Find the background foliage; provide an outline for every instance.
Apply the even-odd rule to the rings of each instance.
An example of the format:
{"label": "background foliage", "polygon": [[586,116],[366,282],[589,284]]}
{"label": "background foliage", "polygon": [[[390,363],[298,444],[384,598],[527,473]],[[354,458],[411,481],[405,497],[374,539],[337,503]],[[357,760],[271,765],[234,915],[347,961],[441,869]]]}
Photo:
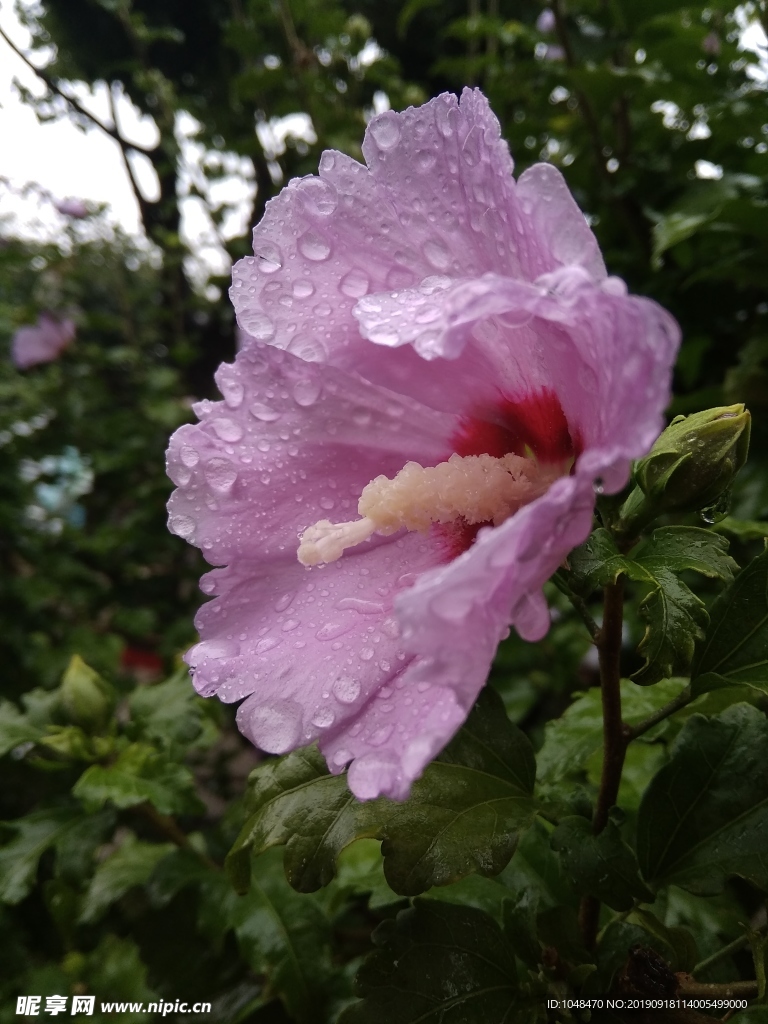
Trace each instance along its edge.
{"label": "background foliage", "polygon": [[[740,43],[748,23],[768,19],[764,3],[573,0],[546,9],[528,0],[200,0],[46,0],[26,16],[38,47],[54,47],[42,98],[25,95],[42,118],[66,117],[118,136],[130,172],[139,151],[109,125],[97,126],[68,100],[72,81],[105,82],[156,121],[159,142],[145,151],[160,184],[156,201],[135,189],[149,245],[71,221],[55,244],[0,240],[0,663],[3,667],[0,883],[0,1020],[15,1018],[15,995],[89,992],[107,1000],[208,999],[222,1022],[406,1022],[447,1006],[443,977],[460,974],[466,984],[444,1021],[538,1020],[548,991],[604,994],[626,971],[630,947],[650,949],[673,971],[699,970],[703,982],[757,979],[765,996],[766,688],[765,625],[768,402],[768,96],[765,66]],[[609,270],[672,310],[685,332],[671,414],[744,400],[753,412],[753,454],[699,564],[674,563],[687,620],[676,638],[639,601],[664,589],[654,551],[691,540],[657,533],[620,568],[631,582],[622,669],[654,687],[623,682],[625,722],[637,727],[681,693],[692,655],[694,704],[642,732],[630,748],[618,801],[624,814],[595,839],[588,822],[600,772],[602,728],[594,649],[572,605],[552,587],[558,617],[546,640],[533,647],[511,637],[500,649],[489,692],[405,805],[357,805],[312,750],[262,762],[247,786],[257,755],[234,730],[230,709],[195,698],[177,656],[191,641],[201,559],[165,529],[163,453],[171,430],[189,418],[190,400],[211,394],[213,368],[234,354],[234,324],[221,279],[193,285],[180,232],[179,195],[200,194],[220,227],[228,211],[215,203],[215,182],[236,165],[256,182],[250,223],[290,176],[315,172],[322,149],[333,146],[359,158],[365,121],[387,99],[395,110],[464,84],[482,85],[501,121],[519,170],[542,158],[560,167],[597,233]],[[78,323],[75,344],[55,363],[20,373],[9,360],[11,334],[45,310],[64,311]],[[576,911],[584,892],[605,904],[596,956],[581,946]],[[180,111],[195,118],[204,172],[190,184],[177,132]],[[589,604],[603,579],[582,551],[571,579]],[[278,118],[304,112],[313,131],[280,136]],[[221,239],[233,259],[249,250],[248,233]],[[682,831],[669,807],[699,806]],[[703,526],[696,517],[677,517],[666,530]],[[715,761],[719,771],[703,786],[702,765]],[[636,650],[650,620],[653,642]]]}

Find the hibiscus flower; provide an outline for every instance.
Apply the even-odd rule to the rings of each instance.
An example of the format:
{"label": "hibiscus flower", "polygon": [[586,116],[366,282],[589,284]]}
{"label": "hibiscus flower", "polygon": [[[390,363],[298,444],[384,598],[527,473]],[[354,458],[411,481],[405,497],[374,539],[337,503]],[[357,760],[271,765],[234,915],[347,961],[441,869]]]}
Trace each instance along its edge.
{"label": "hibiscus flower", "polygon": [[460,102],[449,93],[403,113],[387,112],[370,120],[363,145],[366,166],[336,151],[323,153],[319,175],[294,180],[271,202],[254,233],[254,254],[234,267],[232,295],[240,326],[252,339],[215,376],[224,401],[197,404],[198,425],[185,425],[172,436],[168,472],[178,487],[170,501],[170,530],[199,546],[214,568],[200,584],[212,596],[195,619],[202,640],[186,654],[198,692],[240,705],[238,726],[261,749],[278,754],[317,740],[333,773],[347,769],[350,788],[360,798],[406,798],[412,782],[459,728],[485,682],[497,645],[512,625],[529,641],[543,637],[550,621],[541,587],[592,526],[595,489],[614,493],[627,483],[631,460],[647,452],[661,428],[679,330],[668,314],[648,299],[627,296],[623,282],[607,276],[597,243],[556,168],[536,164],[514,181],[512,159],[484,95],[465,89]]}
{"label": "hibiscus flower", "polygon": [[71,319],[60,319],[51,314],[45,312],[40,314],[36,324],[22,327],[14,335],[11,348],[11,356],[14,363],[19,369],[27,369],[32,366],[56,360],[75,338],[75,325]]}

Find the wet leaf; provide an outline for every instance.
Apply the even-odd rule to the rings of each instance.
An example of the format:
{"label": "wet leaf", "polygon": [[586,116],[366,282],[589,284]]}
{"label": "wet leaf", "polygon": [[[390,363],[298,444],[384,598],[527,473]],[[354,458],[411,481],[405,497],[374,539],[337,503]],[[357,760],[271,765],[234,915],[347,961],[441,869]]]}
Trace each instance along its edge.
{"label": "wet leaf", "polygon": [[768,863],[765,856],[768,834],[768,724],[765,715],[749,704],[735,704],[716,718],[693,715],[678,736],[669,761],[652,780],[640,807],[637,825],[638,858],[643,876],[653,885],[674,884],[697,894],[719,893],[728,877],[738,874],[764,890],[768,888]]}

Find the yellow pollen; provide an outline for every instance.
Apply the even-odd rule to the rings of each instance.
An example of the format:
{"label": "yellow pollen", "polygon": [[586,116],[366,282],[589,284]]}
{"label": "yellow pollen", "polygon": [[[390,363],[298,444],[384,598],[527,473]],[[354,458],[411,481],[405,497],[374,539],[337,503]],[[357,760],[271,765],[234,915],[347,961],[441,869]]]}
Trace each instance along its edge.
{"label": "yellow pollen", "polygon": [[445,462],[426,468],[411,461],[391,480],[381,474],[364,488],[357,507],[362,519],[351,522],[334,524],[327,520],[318,521],[301,535],[298,556],[300,563],[309,566],[336,561],[346,549],[357,545],[374,534],[390,535],[404,527],[411,531],[426,532],[433,523],[449,524],[460,518],[470,525],[485,523],[500,524],[521,507],[541,495],[564,470],[563,466],[542,466],[533,459],[511,454],[498,458],[488,455],[464,456],[454,454]]}

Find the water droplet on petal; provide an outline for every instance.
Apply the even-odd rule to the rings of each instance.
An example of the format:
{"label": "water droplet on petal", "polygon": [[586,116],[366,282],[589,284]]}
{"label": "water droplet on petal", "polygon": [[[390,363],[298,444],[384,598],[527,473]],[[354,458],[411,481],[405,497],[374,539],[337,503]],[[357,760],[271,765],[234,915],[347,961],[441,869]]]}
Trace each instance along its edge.
{"label": "water droplet on petal", "polygon": [[272,422],[276,420],[280,417],[281,413],[275,410],[266,404],[259,402],[254,402],[249,407],[250,413],[257,419],[263,422]]}
{"label": "water droplet on petal", "polygon": [[335,720],[335,713],[329,708],[320,708],[314,715],[311,720],[312,724],[323,729],[330,727]]}
{"label": "water droplet on petal", "polygon": [[226,404],[229,408],[236,409],[241,405],[244,397],[244,389],[243,385],[236,381],[232,381],[220,380],[218,384]]}
{"label": "water droplet on petal", "polygon": [[425,256],[433,266],[440,270],[447,270],[451,263],[451,256],[443,242],[438,239],[429,239],[424,243],[423,250]]}
{"label": "water droplet on petal", "polygon": [[169,461],[167,471],[173,483],[182,488],[187,486],[191,480],[192,474],[190,470],[182,465]]}
{"label": "water droplet on petal", "polygon": [[296,382],[293,387],[293,397],[297,404],[303,407],[308,407],[313,405],[321,394],[321,385],[316,381],[306,378]]}
{"label": "water droplet on petal", "polygon": [[327,357],[327,352],[321,341],[313,337],[306,335],[299,335],[291,340],[287,347],[287,351],[306,362],[310,362],[321,363],[326,361]]}
{"label": "water droplet on petal", "polygon": [[220,660],[238,656],[241,648],[237,642],[225,640],[214,640],[212,641],[203,641],[195,645],[187,652],[185,659],[192,669],[198,668],[205,660]]}
{"label": "water droplet on petal", "polygon": [[168,527],[170,532],[182,538],[188,538],[193,534],[196,528],[196,522],[192,517],[181,514],[169,516]]}
{"label": "water droplet on petal", "polygon": [[345,597],[338,601],[337,606],[340,610],[354,610],[364,615],[382,614],[384,611],[384,606],[380,603],[352,597]]}
{"label": "water droplet on petal", "polygon": [[365,800],[372,799],[380,795],[392,795],[396,790],[399,771],[399,761],[390,754],[375,754],[371,752],[355,759],[349,769],[348,780],[351,791],[360,799]]}
{"label": "water droplet on petal", "polygon": [[281,612],[287,609],[294,599],[295,597],[295,592],[290,591],[280,597],[276,602],[273,609],[277,612]]}
{"label": "water droplet on petal", "polygon": [[233,443],[239,441],[243,436],[244,431],[240,424],[230,418],[220,417],[211,421],[212,428],[221,440]]}
{"label": "water droplet on petal", "polygon": [[247,309],[240,312],[239,320],[241,325],[255,340],[266,341],[274,337],[275,331],[275,326],[272,320],[267,316],[257,311]]}
{"label": "water droplet on petal", "polygon": [[238,711],[238,725],[242,731],[249,735],[254,743],[263,750],[270,753],[281,754],[297,746],[301,735],[302,716],[300,707],[296,701],[286,700],[270,705],[258,706],[251,711],[248,707],[249,702],[245,702]]}
{"label": "water droplet on petal", "polygon": [[279,638],[271,637],[267,637],[258,642],[255,649],[255,654],[264,654],[278,645],[282,642]]}
{"label": "water droplet on petal", "polygon": [[338,701],[344,704],[351,704],[359,697],[361,689],[360,683],[351,678],[341,677],[335,681],[332,688],[334,695]]}
{"label": "water droplet on petal", "polygon": [[343,767],[351,761],[354,755],[349,751],[347,749],[341,748],[333,755],[332,760],[333,764],[338,767]]}
{"label": "water droplet on petal", "polygon": [[400,140],[400,130],[398,122],[398,115],[391,111],[387,111],[371,120],[368,130],[379,148],[383,150],[388,150],[394,148]]}
{"label": "water droplet on petal", "polygon": [[444,101],[436,105],[436,118],[438,129],[444,138],[448,138],[454,133],[454,127],[458,114],[456,107],[448,102]]}
{"label": "water droplet on petal", "polygon": [[305,208],[310,212],[324,217],[333,214],[338,204],[338,194],[332,185],[320,178],[313,177],[303,180],[298,186]]}
{"label": "water droplet on petal", "polygon": [[310,231],[304,234],[298,241],[298,248],[301,254],[311,261],[319,262],[328,258],[331,251],[330,245],[322,238],[314,232]]}
{"label": "water droplet on petal", "polygon": [[292,618],[285,621],[281,627],[283,632],[289,632],[294,630],[300,626],[300,621]]}
{"label": "water droplet on petal", "polygon": [[430,170],[435,166],[436,160],[436,155],[432,150],[422,149],[417,152],[416,157],[416,164],[419,170],[423,172],[426,172]]}
{"label": "water droplet on petal", "polygon": [[205,463],[205,477],[211,489],[220,494],[226,494],[231,490],[237,478],[237,472],[230,462],[226,459],[222,458],[214,458]]}
{"label": "water droplet on petal", "polygon": [[369,738],[369,743],[373,746],[382,746],[391,737],[394,727],[393,725],[389,724],[376,729]]}
{"label": "water droplet on petal", "polygon": [[272,274],[281,268],[282,264],[282,255],[279,248],[275,244],[265,240],[258,240],[254,245],[254,251],[259,271],[264,274]]}
{"label": "water droplet on petal", "polygon": [[341,280],[339,284],[339,290],[345,295],[352,298],[360,298],[366,295],[370,286],[370,280],[367,274],[356,268],[352,268]]}
{"label": "water droplet on petal", "polygon": [[181,447],[180,452],[180,456],[181,460],[186,467],[191,468],[195,467],[199,461],[200,456],[197,450],[190,446],[186,445]]}
{"label": "water droplet on petal", "polygon": [[360,652],[360,659],[364,661],[368,661],[372,659],[374,655],[374,650],[369,647],[363,647]]}
{"label": "water droplet on petal", "polygon": [[292,287],[293,295],[297,298],[303,299],[311,296],[314,292],[314,285],[308,280],[301,279],[294,282]]}

